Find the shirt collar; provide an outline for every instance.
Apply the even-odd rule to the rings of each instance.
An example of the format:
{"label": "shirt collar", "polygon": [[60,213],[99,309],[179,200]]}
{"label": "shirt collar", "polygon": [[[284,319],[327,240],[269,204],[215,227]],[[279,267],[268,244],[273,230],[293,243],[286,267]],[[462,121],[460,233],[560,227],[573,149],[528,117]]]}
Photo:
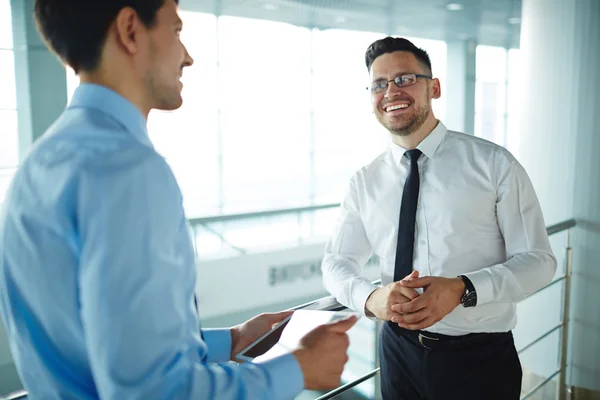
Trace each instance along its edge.
{"label": "shirt collar", "polygon": [[136,106],[124,97],[109,88],[100,85],[87,83],[83,83],[78,86],[74,93],[68,108],[92,108],[100,111],[108,115],[123,125],[125,129],[135,137],[139,141],[148,146],[153,147],[148,135],[147,128],[147,120]]}
{"label": "shirt collar", "polygon": [[[444,138],[447,132],[447,127],[439,120],[437,126],[431,131],[427,137],[421,141],[417,147],[424,155],[431,159],[432,159]],[[392,142],[392,154],[396,165],[399,165],[404,154],[408,150]]]}

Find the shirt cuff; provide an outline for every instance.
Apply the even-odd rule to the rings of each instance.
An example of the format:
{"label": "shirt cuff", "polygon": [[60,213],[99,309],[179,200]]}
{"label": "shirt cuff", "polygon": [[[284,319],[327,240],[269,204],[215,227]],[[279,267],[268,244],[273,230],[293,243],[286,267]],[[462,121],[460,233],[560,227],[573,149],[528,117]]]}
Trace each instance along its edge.
{"label": "shirt cuff", "polygon": [[493,301],[494,297],[494,287],[492,277],[487,267],[486,269],[481,270],[477,271],[463,274],[470,279],[474,287],[477,294],[477,301],[476,306],[484,305]]}
{"label": "shirt cuff", "polygon": [[290,353],[264,362],[258,363],[268,374],[272,389],[273,398],[280,399],[293,399],[301,393],[304,388],[304,377],[301,369],[294,355]]}
{"label": "shirt cuff", "polygon": [[208,329],[202,329],[202,333],[203,339],[207,346],[207,362],[220,362],[229,361],[231,356],[232,344],[231,333],[230,329],[219,328],[219,329],[210,328]]}
{"label": "shirt cuff", "polygon": [[369,297],[378,287],[370,282],[366,281],[361,281],[356,283],[353,296],[354,304],[355,311],[360,313],[361,315],[371,319],[377,319],[371,313],[367,313],[366,306],[366,302]]}

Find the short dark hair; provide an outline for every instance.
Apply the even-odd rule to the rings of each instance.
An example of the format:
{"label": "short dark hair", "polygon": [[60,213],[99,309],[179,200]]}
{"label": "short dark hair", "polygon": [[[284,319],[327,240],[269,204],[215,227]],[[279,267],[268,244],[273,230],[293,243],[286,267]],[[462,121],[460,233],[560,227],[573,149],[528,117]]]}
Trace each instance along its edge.
{"label": "short dark hair", "polygon": [[425,69],[427,73],[431,74],[432,70],[430,58],[426,51],[416,46],[410,41],[404,38],[395,38],[390,36],[380,39],[372,43],[368,48],[365,54],[365,60],[367,68],[370,71],[371,66],[375,59],[383,54],[390,53],[397,51],[404,51],[412,53]]}
{"label": "short dark hair", "polygon": [[159,9],[164,5],[166,0],[36,0],[34,15],[38,30],[50,49],[65,63],[74,69],[76,73],[82,71],[93,71],[97,69],[109,28],[121,10],[126,7],[131,7],[137,14],[146,27],[151,28],[156,22],[156,16]]}

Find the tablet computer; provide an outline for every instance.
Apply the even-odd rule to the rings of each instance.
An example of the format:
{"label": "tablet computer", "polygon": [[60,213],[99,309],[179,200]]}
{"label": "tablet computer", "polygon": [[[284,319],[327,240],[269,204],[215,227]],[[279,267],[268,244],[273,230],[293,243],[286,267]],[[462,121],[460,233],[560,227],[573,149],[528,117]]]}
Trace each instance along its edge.
{"label": "tablet computer", "polygon": [[286,354],[297,348],[302,337],[318,326],[347,318],[354,314],[359,318],[359,314],[349,311],[296,310],[296,311],[274,327],[235,356],[240,361],[252,361],[256,362],[265,361],[281,355]]}

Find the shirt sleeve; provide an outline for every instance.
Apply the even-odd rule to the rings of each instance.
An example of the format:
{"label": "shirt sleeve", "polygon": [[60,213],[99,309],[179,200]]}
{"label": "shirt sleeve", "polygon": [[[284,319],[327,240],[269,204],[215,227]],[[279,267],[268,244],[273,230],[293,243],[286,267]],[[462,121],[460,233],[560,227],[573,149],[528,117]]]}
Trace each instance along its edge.
{"label": "shirt sleeve", "polygon": [[227,362],[230,358],[232,346],[231,333],[230,329],[218,329],[210,328],[208,329],[202,329],[202,337],[208,348],[207,361],[210,362]]}
{"label": "shirt sleeve", "polygon": [[347,307],[368,317],[372,317],[366,310],[365,305],[369,295],[378,288],[360,274],[362,269],[373,253],[372,248],[368,239],[360,213],[356,185],[356,174],[351,181],[346,195],[340,207],[338,219],[333,232],[326,246],[322,266],[324,287],[335,297],[337,301]]}
{"label": "shirt sleeve", "polygon": [[472,273],[465,274],[472,281],[477,293],[477,306],[492,302],[501,303],[516,303],[551,282],[556,271],[557,262],[550,245],[541,209],[532,184],[524,169],[510,154],[496,154],[492,165],[492,173],[496,176],[497,188],[496,212],[498,225],[504,239],[507,261],[501,264],[494,265]]}
{"label": "shirt sleeve", "polygon": [[89,360],[99,396],[104,399],[293,399],[303,388],[303,375],[295,357],[289,354],[262,364],[211,363],[228,359],[232,337],[223,331],[204,331],[206,342],[201,339],[198,319],[194,305],[195,269],[194,254],[186,223],[179,189],[166,162],[154,152],[140,155],[133,151],[123,151],[116,159],[97,167],[82,168],[77,187],[77,218],[80,252],[78,286],[81,318]]}

